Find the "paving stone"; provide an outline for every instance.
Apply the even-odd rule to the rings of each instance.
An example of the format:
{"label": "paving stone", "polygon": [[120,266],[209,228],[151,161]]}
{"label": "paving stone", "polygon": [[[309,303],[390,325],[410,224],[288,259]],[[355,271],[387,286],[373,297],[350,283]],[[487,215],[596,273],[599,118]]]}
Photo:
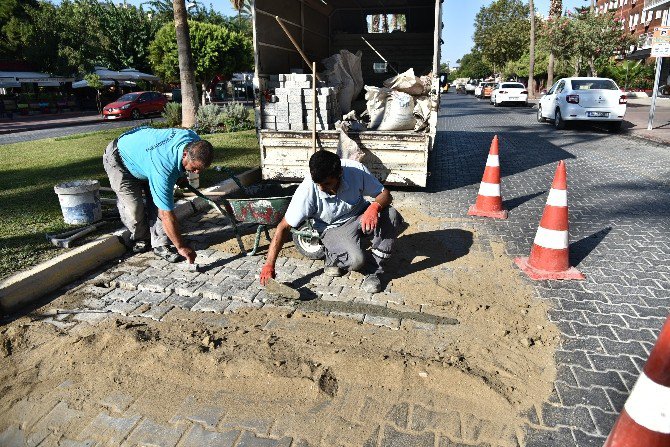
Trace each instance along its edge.
{"label": "paving stone", "polygon": [[96,447],[96,441],[92,440],[87,440],[81,441],[73,440],[62,438],[58,441],[58,447]]}
{"label": "paving stone", "polygon": [[230,301],[214,300],[206,298],[202,298],[190,309],[193,311],[210,312],[219,313],[223,313],[225,309],[229,306]]}
{"label": "paving stone", "polygon": [[107,301],[114,301],[127,302],[135,296],[138,292],[135,290],[127,290],[119,288],[114,288],[107,294],[103,297]]}
{"label": "paving stone", "polygon": [[224,312],[225,314],[234,313],[242,309],[248,309],[252,308],[259,309],[264,305],[260,302],[246,302],[234,300],[229,302],[229,305],[226,307]]}
{"label": "paving stone", "polygon": [[105,310],[127,316],[137,309],[142,304],[138,303],[129,303],[121,301],[114,301],[105,308]]}
{"label": "paving stone", "polygon": [[95,313],[84,312],[73,315],[72,319],[80,322],[84,322],[93,325],[97,324],[106,319],[113,314],[107,313]]}
{"label": "paving stone", "polygon": [[167,299],[169,295],[164,293],[158,293],[147,291],[141,291],[134,296],[130,301],[131,303],[148,304],[154,306],[156,306],[162,303]]}
{"label": "paving stone", "polygon": [[395,405],[390,409],[386,415],[385,420],[394,423],[398,427],[403,429],[407,429],[408,424],[408,420],[409,404],[405,403]]}
{"label": "paving stone", "polygon": [[210,282],[205,282],[199,287],[195,290],[194,295],[195,296],[201,295],[202,297],[214,300],[220,300],[224,299],[224,287]]}
{"label": "paving stone", "polygon": [[180,426],[172,427],[158,424],[149,419],[143,419],[130,434],[123,445],[129,447],[139,445],[147,445],[165,447],[174,447],[177,443],[185,431],[185,428]]}
{"label": "paving stone", "polygon": [[351,313],[335,311],[332,311],[328,314],[332,316],[342,317],[355,320],[356,321],[360,323],[362,323],[365,317],[365,314],[355,313]]}
{"label": "paving stone", "polygon": [[244,431],[237,442],[236,447],[290,447],[292,443],[292,438],[273,439],[260,437],[254,434]]}
{"label": "paving stone", "polygon": [[559,427],[578,428],[587,433],[597,433],[595,425],[587,407],[575,407],[567,411],[560,407],[548,404],[542,404],[542,421],[549,427]]}
{"label": "paving stone", "polygon": [[188,282],[176,281],[173,288],[174,292],[179,295],[186,296],[201,296],[200,287],[204,285],[206,281],[200,280],[196,280],[192,282]]}
{"label": "paving stone", "polygon": [[455,411],[438,412],[430,410],[420,405],[414,405],[412,413],[411,422],[410,426],[413,431],[422,432],[426,430],[439,430],[448,433],[453,437],[461,438],[461,431],[463,426],[460,414]]}
{"label": "paving stone", "polygon": [[91,439],[112,445],[121,445],[121,443],[140,420],[140,416],[122,417],[114,417],[110,416],[106,413],[100,413],[82,432],[78,437],[80,439]]}
{"label": "paving stone", "polygon": [[363,320],[364,323],[374,324],[376,326],[381,326],[386,327],[390,329],[398,329],[400,326],[400,322],[397,318],[385,317],[380,317],[368,314]]}
{"label": "paving stone", "polygon": [[241,432],[236,430],[220,433],[206,430],[206,429],[198,425],[192,425],[191,427],[182,440],[179,445],[181,447],[203,447],[207,446],[226,447],[233,447],[234,443],[240,436]]}
{"label": "paving stone", "polygon": [[130,405],[134,401],[134,397],[117,391],[107,396],[100,401],[101,405],[108,408],[111,412],[116,413],[122,413],[127,410]]}
{"label": "paving stone", "polygon": [[6,429],[0,433],[0,445],[4,447],[26,447],[27,445],[25,437],[25,433],[17,426],[11,425]]}
{"label": "paving stone", "polygon": [[414,446],[418,447],[427,446],[434,446],[435,442],[435,435],[431,432],[418,434],[401,432],[392,427],[387,425],[384,429],[381,442],[380,443],[380,447],[401,447]]}
{"label": "paving stone", "polygon": [[120,288],[127,290],[137,290],[139,284],[146,279],[135,274],[127,273],[123,274],[114,280],[115,284]]}
{"label": "paving stone", "polygon": [[189,421],[201,424],[207,428],[214,429],[220,419],[224,416],[225,412],[223,408],[217,407],[201,406],[193,396],[189,396],[182,404],[170,421],[172,424],[184,421]]}
{"label": "paving stone", "polygon": [[200,296],[187,297],[174,294],[171,294],[164,303],[172,306],[181,308],[187,310],[191,310],[192,308],[201,298]]}
{"label": "paving stone", "polygon": [[167,277],[166,278],[160,277],[150,277],[145,279],[137,285],[138,290],[149,292],[158,293],[164,293],[162,292],[171,293],[174,289],[174,279]]}

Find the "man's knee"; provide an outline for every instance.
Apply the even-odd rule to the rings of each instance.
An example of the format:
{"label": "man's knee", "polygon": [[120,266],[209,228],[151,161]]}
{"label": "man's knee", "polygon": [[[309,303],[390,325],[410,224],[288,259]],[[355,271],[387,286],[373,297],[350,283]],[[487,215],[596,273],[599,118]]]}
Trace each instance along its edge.
{"label": "man's knee", "polygon": [[365,253],[360,249],[352,250],[348,251],[349,270],[356,271],[362,270],[365,266]]}

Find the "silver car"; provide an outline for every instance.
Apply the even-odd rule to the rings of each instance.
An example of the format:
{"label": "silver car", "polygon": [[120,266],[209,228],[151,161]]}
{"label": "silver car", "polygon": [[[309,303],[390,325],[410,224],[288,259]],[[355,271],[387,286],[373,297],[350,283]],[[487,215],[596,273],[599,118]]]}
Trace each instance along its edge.
{"label": "silver car", "polygon": [[627,98],[612,79],[592,77],[574,77],[561,79],[555,83],[549,91],[540,100],[537,112],[537,122],[544,122],[552,119],[557,129],[564,129],[567,123],[573,121],[591,121],[605,123],[611,131],[616,131],[620,129],[626,112]]}

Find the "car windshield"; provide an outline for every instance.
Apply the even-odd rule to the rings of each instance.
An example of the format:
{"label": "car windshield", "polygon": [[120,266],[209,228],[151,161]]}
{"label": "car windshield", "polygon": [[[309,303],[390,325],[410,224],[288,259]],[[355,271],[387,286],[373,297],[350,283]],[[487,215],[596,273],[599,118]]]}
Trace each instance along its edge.
{"label": "car windshield", "polygon": [[522,84],[518,83],[505,83],[504,85],[503,83],[501,88],[513,89],[511,88],[520,88],[522,89],[526,87]]}
{"label": "car windshield", "polygon": [[129,93],[120,97],[117,101],[120,102],[129,101],[133,101],[139,97],[140,95],[140,93]]}
{"label": "car windshield", "polygon": [[583,80],[571,80],[572,90],[618,90],[617,86],[612,80],[608,79],[587,79]]}

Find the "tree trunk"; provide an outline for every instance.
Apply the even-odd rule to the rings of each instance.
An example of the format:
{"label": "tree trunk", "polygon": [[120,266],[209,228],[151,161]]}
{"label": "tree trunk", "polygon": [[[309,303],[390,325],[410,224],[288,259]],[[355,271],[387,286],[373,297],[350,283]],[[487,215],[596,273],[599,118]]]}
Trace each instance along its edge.
{"label": "tree trunk", "polygon": [[548,65],[547,70],[547,85],[548,87],[553,86],[554,80],[554,66],[555,60],[553,50],[549,55]]}
{"label": "tree trunk", "polygon": [[535,83],[534,78],[535,56],[535,13],[534,4],[533,0],[529,0],[530,16],[530,22],[531,28],[530,33],[529,68],[529,72],[528,89],[530,98],[535,98]]}
{"label": "tree trunk", "polygon": [[194,68],[187,17],[187,11],[185,5],[185,0],[173,0],[174,19],[175,23],[178,52],[180,75],[182,102],[182,127],[187,128],[192,128],[195,124],[195,116],[198,106],[197,95],[197,91],[194,74]]}
{"label": "tree trunk", "polygon": [[597,77],[597,71],[595,65],[594,59],[592,56],[589,60],[589,66],[590,76],[593,77]]}

